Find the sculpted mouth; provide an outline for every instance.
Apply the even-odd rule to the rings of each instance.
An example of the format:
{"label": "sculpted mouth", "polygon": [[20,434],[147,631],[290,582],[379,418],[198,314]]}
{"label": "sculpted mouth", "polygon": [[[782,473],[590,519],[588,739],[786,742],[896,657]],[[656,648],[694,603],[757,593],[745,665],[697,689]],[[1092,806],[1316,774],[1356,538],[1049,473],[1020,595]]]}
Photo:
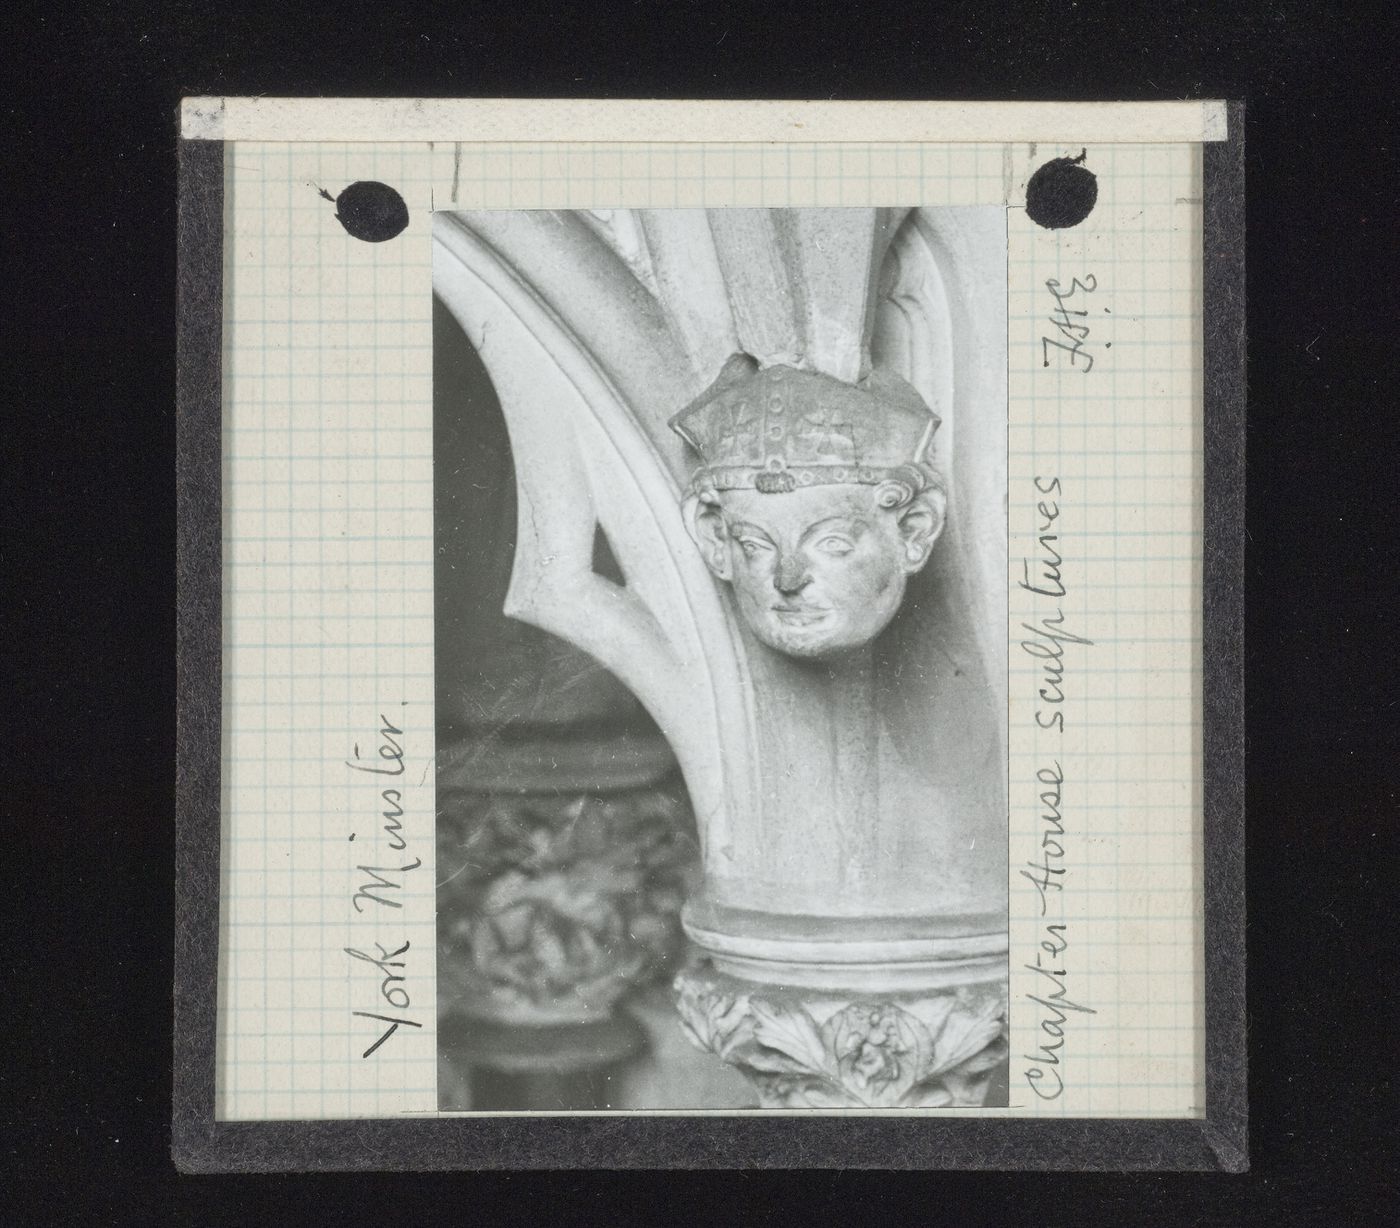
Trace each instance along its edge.
{"label": "sculpted mouth", "polygon": [[808,626],[823,622],[828,616],[831,611],[825,609],[808,607],[773,606],[772,610],[780,621],[786,625],[793,626]]}

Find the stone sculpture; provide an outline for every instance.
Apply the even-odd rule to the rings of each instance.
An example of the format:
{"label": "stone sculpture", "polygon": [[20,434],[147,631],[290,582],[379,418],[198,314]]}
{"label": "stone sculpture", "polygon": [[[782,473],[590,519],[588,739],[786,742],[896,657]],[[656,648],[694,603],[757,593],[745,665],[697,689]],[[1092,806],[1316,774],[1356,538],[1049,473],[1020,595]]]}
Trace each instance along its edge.
{"label": "stone sculpture", "polygon": [[779,364],[761,370],[750,356],[738,353],[726,363],[714,385],[670,421],[673,429],[702,457],[682,506],[686,525],[714,576],[732,586],[740,616],[763,644],[795,658],[822,659],[857,649],[874,640],[898,611],[908,577],[922,569],[944,524],[946,497],[927,458],[939,420],[905,381],[877,369],[858,385]]}

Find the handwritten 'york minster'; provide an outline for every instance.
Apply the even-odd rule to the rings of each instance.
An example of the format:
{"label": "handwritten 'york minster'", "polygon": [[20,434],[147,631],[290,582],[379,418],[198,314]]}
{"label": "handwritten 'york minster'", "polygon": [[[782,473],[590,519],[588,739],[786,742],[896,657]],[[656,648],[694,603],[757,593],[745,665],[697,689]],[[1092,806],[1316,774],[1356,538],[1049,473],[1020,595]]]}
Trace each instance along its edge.
{"label": "handwritten 'york minster'", "polygon": [[[385,864],[358,864],[356,869],[364,878],[351,898],[356,913],[362,913],[369,904],[400,910],[403,902],[395,896],[404,889],[404,875],[422,866],[421,857],[409,859],[388,860]],[[370,757],[362,756],[360,744],[354,743],[352,757],[344,761],[351,770],[373,776],[386,777],[401,777],[404,771],[403,731],[381,713],[377,753]],[[407,852],[407,844],[401,820],[404,814],[402,790],[393,786],[381,788],[379,795],[378,835],[386,854]],[[349,838],[353,843],[358,833],[352,832]]]}

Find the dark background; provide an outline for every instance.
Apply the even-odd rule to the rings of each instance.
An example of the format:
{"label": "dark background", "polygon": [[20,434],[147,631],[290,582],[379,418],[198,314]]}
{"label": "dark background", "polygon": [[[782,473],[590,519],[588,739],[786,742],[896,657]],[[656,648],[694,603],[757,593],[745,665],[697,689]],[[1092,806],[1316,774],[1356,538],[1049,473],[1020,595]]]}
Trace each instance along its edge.
{"label": "dark background", "polygon": [[[6,1217],[17,1223],[484,1222],[580,1212],[598,1218],[789,1224],[839,1219],[976,1223],[1365,1224],[1386,1222],[1397,1208],[1394,1162],[1396,704],[1388,634],[1395,631],[1396,289],[1382,267],[1397,245],[1393,115],[1383,113],[1396,81],[1394,5],[1158,5],[1140,14],[1082,3],[908,7],[700,4],[474,4],[461,1],[428,19],[395,4],[220,6],[214,4],[15,6],[4,15],[7,284],[4,557],[5,832],[20,858],[5,858],[7,1051],[0,1063],[0,1138],[12,1168]],[[813,1173],[476,1174],[178,1178],[168,1158],[173,870],[175,133],[177,100],[186,94],[1022,99],[1236,97],[1247,101],[1250,375],[1248,588],[1250,1097],[1252,1170],[1247,1176]]]}

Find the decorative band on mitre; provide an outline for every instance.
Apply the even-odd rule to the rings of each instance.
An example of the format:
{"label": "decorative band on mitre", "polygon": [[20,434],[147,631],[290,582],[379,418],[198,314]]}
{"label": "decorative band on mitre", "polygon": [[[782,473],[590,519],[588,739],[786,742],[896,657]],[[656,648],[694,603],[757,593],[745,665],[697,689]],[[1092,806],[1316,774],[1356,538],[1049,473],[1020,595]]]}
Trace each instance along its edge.
{"label": "decorative band on mitre", "polygon": [[691,484],[716,490],[754,489],[764,493],[780,493],[805,487],[844,484],[875,485],[893,478],[920,490],[925,483],[919,467],[931,463],[930,450],[940,420],[908,382],[879,368],[854,385],[817,372],[780,365],[763,368],[748,354],[732,355],[709,388],[669,421],[672,428],[701,459]]}
{"label": "decorative band on mitre", "polygon": [[914,492],[922,490],[927,482],[925,474],[915,465],[876,468],[865,466],[809,466],[789,467],[784,464],[771,462],[761,470],[751,466],[703,467],[696,470],[690,482],[690,494],[705,490],[720,491],[750,489],[766,494],[787,493],[800,488],[836,485],[878,485],[891,481],[910,486]]}

